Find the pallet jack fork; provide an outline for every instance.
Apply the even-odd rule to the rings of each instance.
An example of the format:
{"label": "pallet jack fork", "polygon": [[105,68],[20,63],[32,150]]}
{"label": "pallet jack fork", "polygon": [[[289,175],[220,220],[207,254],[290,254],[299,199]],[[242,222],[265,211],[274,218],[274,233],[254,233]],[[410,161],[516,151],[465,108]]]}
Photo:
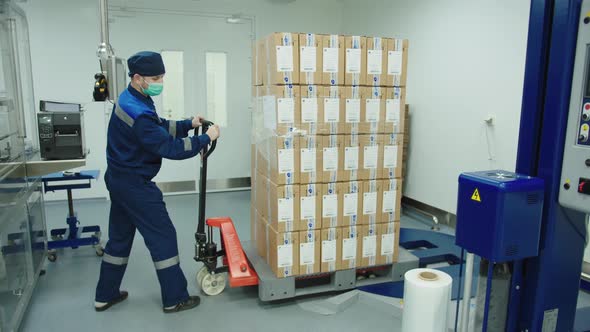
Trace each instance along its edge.
{"label": "pallet jack fork", "polygon": [[[197,282],[206,295],[218,295],[224,290],[228,279],[230,287],[238,287],[258,285],[259,281],[258,275],[249,262],[240,241],[231,217],[216,217],[205,219],[206,203],[207,161],[216,148],[217,139],[203,148],[201,155],[202,159],[200,173],[199,207],[198,226],[195,236],[195,261],[205,264],[197,274]],[[221,250],[217,251],[217,245],[213,240],[213,228],[219,228],[221,243]],[[201,127],[201,133],[205,133],[214,123],[204,120]],[[218,267],[220,256],[223,263]],[[207,233],[205,233],[205,225],[207,225]]]}

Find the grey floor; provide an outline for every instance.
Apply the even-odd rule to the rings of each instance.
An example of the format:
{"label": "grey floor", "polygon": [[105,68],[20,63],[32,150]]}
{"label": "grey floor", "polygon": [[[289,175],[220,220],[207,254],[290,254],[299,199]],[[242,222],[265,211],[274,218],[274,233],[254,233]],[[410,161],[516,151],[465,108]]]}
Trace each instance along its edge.
{"label": "grey floor", "polygon": [[[22,331],[193,331],[353,331],[381,330],[394,331],[401,329],[399,320],[392,315],[360,303],[333,315],[322,315],[304,310],[307,299],[268,304],[259,302],[256,289],[227,289],[221,295],[214,297],[202,296],[202,303],[197,309],[171,315],[162,314],[159,286],[150,256],[139,234],[134,245],[122,288],[130,291],[129,299],[103,313],[96,313],[93,308],[94,292],[99,273],[100,259],[90,247],[58,252],[58,262],[46,264],[46,274],[40,279],[21,327]],[[181,264],[189,283],[189,294],[200,294],[195,279],[196,272],[200,266],[192,260],[197,214],[197,196],[193,195],[167,196],[165,200],[178,234]],[[208,194],[208,216],[228,215],[232,217],[242,241],[249,240],[250,191]],[[82,200],[74,202],[82,225],[100,225],[103,229],[103,237],[106,241],[109,203],[105,200]],[[47,228],[64,227],[67,205],[63,202],[46,203]],[[427,225],[410,216],[405,216],[401,218],[404,227],[429,229]],[[581,297],[580,302],[588,304],[590,296]],[[441,232],[452,233],[451,229],[443,227]]]}

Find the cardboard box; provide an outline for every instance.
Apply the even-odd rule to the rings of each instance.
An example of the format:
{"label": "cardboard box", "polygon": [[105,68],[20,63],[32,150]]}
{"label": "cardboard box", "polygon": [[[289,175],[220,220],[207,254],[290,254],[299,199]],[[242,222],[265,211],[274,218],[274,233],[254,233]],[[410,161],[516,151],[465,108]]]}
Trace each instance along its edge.
{"label": "cardboard box", "polygon": [[300,67],[299,81],[301,85],[307,85],[322,84],[322,66],[323,52],[322,47],[323,39],[321,35],[312,34],[308,33],[309,34],[299,34],[299,54],[300,62],[299,69]]}
{"label": "cardboard box", "polygon": [[267,245],[267,229],[268,225],[265,219],[258,213],[256,213],[256,217],[254,221],[255,227],[255,241],[253,240],[256,245],[257,252],[260,257],[267,261],[268,256]]}
{"label": "cardboard box", "polygon": [[322,84],[327,86],[340,85],[344,85],[345,81],[344,79],[345,67],[345,41],[343,36],[333,35],[322,35],[322,54],[323,52],[322,61]]}
{"label": "cardboard box", "polygon": [[266,86],[257,87],[257,101],[262,105],[258,107],[262,113],[261,119],[256,122],[256,129],[265,131],[273,135],[287,135],[292,133],[293,129],[298,128],[301,122],[301,97],[300,87],[291,85],[275,86]]}
{"label": "cardboard box", "polygon": [[307,135],[315,135],[320,134],[321,129],[320,128],[323,124],[323,103],[321,97],[323,94],[324,87],[314,85],[300,86],[301,104],[299,119],[301,119],[298,129],[300,129]]}
{"label": "cardboard box", "polygon": [[389,39],[377,37],[367,37],[367,66],[366,71],[367,75],[366,82],[367,86],[386,86],[387,62],[387,49],[389,45]]}
{"label": "cardboard box", "polygon": [[323,136],[307,135],[299,137],[300,157],[300,184],[310,184],[321,183],[323,175],[322,166],[322,158],[323,154],[322,150],[323,140]]}
{"label": "cardboard box", "polygon": [[[380,256],[381,242],[381,238],[380,233],[381,225],[379,224],[361,225],[360,236],[360,261],[358,265],[361,267],[367,267],[376,266],[378,263],[378,259],[381,255]],[[385,237],[388,239],[390,237]]]}
{"label": "cardboard box", "polygon": [[299,275],[306,275],[320,273],[321,269],[321,230],[310,230],[299,232]]}
{"label": "cardboard box", "polygon": [[359,160],[360,164],[359,175],[359,179],[366,180],[375,180],[381,177],[382,174],[383,156],[379,153],[382,142],[383,135],[374,134],[376,135],[359,135],[360,148],[359,151]]}
{"label": "cardboard box", "polygon": [[287,184],[299,184],[300,178],[299,172],[300,162],[299,158],[300,154],[298,137],[288,136],[270,136],[257,143],[257,173],[266,177],[276,184],[282,185]]}
{"label": "cardboard box", "polygon": [[342,245],[342,232],[341,228],[329,228],[321,230],[321,273],[333,272],[341,269]]}
{"label": "cardboard box", "polygon": [[381,209],[382,216],[381,217],[381,223],[394,222],[400,221],[401,215],[402,179],[391,179],[389,180],[382,180],[382,191],[380,195],[383,201]]}
{"label": "cardboard box", "polygon": [[340,225],[342,218],[340,211],[342,211],[341,204],[343,204],[341,198],[342,196],[341,191],[342,189],[340,183],[328,183],[321,185],[322,209],[322,220],[321,227],[322,229],[338,227],[342,225]]}
{"label": "cardboard box", "polygon": [[388,39],[387,44],[387,65],[386,86],[392,87],[395,86],[405,87],[407,79],[408,42],[409,40],[399,39]]}
{"label": "cardboard box", "polygon": [[264,68],[265,64],[264,61],[265,59],[263,55],[264,53],[264,47],[265,45],[264,40],[259,40],[252,43],[252,57],[251,61],[252,65],[252,86],[259,86],[263,85],[263,80]]}
{"label": "cardboard box", "polygon": [[340,201],[341,201],[340,208],[341,208],[340,213],[342,222],[341,222],[340,226],[354,226],[361,223],[360,222],[361,215],[360,217],[362,194],[362,182],[357,181],[353,181],[349,182],[344,182],[340,184],[341,188]]}
{"label": "cardboard box", "polygon": [[356,181],[359,179],[360,155],[360,146],[359,135],[354,134],[352,135],[343,135],[342,139],[343,139],[344,164],[341,178],[345,181]]}
{"label": "cardboard box", "polygon": [[339,134],[346,133],[344,125],[345,115],[345,104],[344,96],[345,90],[343,87],[331,86],[325,86],[327,87],[322,87],[319,102],[319,122],[320,132],[322,135]]}
{"label": "cardboard box", "polygon": [[307,230],[320,229],[322,224],[322,184],[308,184],[306,185],[300,185],[299,191],[300,195],[300,214],[299,225],[296,227],[301,230]]}
{"label": "cardboard box", "polygon": [[385,113],[385,95],[386,89],[379,87],[344,87],[344,93],[345,103],[344,132],[347,134],[374,134],[383,133],[384,129]]}
{"label": "cardboard box", "polygon": [[394,88],[389,88],[385,89],[385,110],[384,127],[383,131],[385,134],[398,133],[402,133],[406,132],[406,113],[404,110],[406,107],[405,88],[396,87]]}
{"label": "cardboard box", "polygon": [[356,268],[360,262],[360,251],[361,249],[359,232],[361,231],[361,226],[349,226],[347,227],[342,227],[342,255],[341,270]]}
{"label": "cardboard box", "polygon": [[362,87],[358,86],[350,87],[352,86],[343,87],[344,93],[343,97],[344,101],[344,116],[342,120],[343,124],[343,132],[346,134],[355,134],[364,133],[361,129],[361,116],[365,113],[366,103],[366,95],[365,97],[366,90]]}
{"label": "cardboard box", "polygon": [[364,96],[363,102],[365,107],[361,109],[361,120],[359,126],[359,132],[371,134],[382,133],[384,132],[384,128],[386,108],[385,96],[386,90],[385,88],[377,87],[365,87],[363,92],[360,94]]}
{"label": "cardboard box", "polygon": [[399,246],[400,222],[392,222],[388,223],[379,224],[378,237],[380,241],[377,251],[378,255],[377,260],[377,265],[386,265],[398,262],[399,254]]}
{"label": "cardboard box", "polygon": [[387,135],[383,135],[383,143],[380,148],[381,149],[380,153],[383,157],[383,172],[381,178],[384,179],[389,179],[400,178],[402,174],[403,166],[402,162],[403,158],[404,147],[403,134],[391,134]]}
{"label": "cardboard box", "polygon": [[277,278],[282,278],[296,276],[299,274],[299,232],[280,232],[276,230],[271,226],[267,224],[267,251],[268,253],[267,262]]}
{"label": "cardboard box", "polygon": [[322,151],[321,162],[322,182],[327,183],[341,181],[344,164],[343,144],[345,136],[339,135],[322,136]]}
{"label": "cardboard box", "polygon": [[360,219],[359,223],[365,225],[376,224],[381,222],[382,212],[382,188],[383,182],[379,180],[362,181],[362,199],[359,200],[361,204],[359,213]]}
{"label": "cardboard box", "polygon": [[345,85],[351,86],[366,85],[366,68],[367,64],[366,53],[366,37],[358,36],[345,36]]}
{"label": "cardboard box", "polygon": [[257,177],[256,191],[257,197],[257,209],[263,218],[265,218],[269,224],[279,232],[298,231],[300,223],[300,206],[299,185],[277,185],[265,177],[259,174]]}
{"label": "cardboard box", "polygon": [[300,71],[299,66],[299,39],[297,34],[287,33],[274,33],[264,38],[264,45],[261,51],[263,58],[262,74],[263,80],[263,85],[299,84],[299,75]]}

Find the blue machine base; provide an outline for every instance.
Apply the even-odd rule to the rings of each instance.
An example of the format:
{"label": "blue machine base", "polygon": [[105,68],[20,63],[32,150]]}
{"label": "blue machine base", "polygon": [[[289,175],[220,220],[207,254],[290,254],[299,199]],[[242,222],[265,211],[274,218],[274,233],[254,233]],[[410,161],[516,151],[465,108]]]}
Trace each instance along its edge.
{"label": "blue machine base", "polygon": [[[419,267],[424,268],[428,265],[447,262],[449,266],[440,267],[434,268],[448,274],[452,277],[454,281],[459,280],[461,258],[461,248],[455,245],[455,237],[450,235],[429,231],[405,228],[401,228],[400,233],[400,246],[408,250],[419,259]],[[403,280],[396,282],[390,282],[360,287],[357,289],[367,292],[379,295],[398,298],[403,298],[404,284]],[[452,287],[452,299],[457,300],[459,282],[453,282]],[[474,267],[480,266],[480,258],[476,256],[474,260]],[[473,282],[472,287],[472,294],[476,294],[477,283]],[[475,282],[478,274],[478,269],[474,268],[473,276]]]}

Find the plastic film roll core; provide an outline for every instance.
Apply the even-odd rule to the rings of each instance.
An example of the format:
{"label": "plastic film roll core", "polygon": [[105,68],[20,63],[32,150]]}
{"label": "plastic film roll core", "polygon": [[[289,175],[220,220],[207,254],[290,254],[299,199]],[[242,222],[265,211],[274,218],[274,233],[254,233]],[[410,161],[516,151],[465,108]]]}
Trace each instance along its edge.
{"label": "plastic film roll core", "polygon": [[435,281],[439,279],[437,275],[436,274],[431,272],[426,271],[418,274],[418,277],[423,280],[426,281]]}

